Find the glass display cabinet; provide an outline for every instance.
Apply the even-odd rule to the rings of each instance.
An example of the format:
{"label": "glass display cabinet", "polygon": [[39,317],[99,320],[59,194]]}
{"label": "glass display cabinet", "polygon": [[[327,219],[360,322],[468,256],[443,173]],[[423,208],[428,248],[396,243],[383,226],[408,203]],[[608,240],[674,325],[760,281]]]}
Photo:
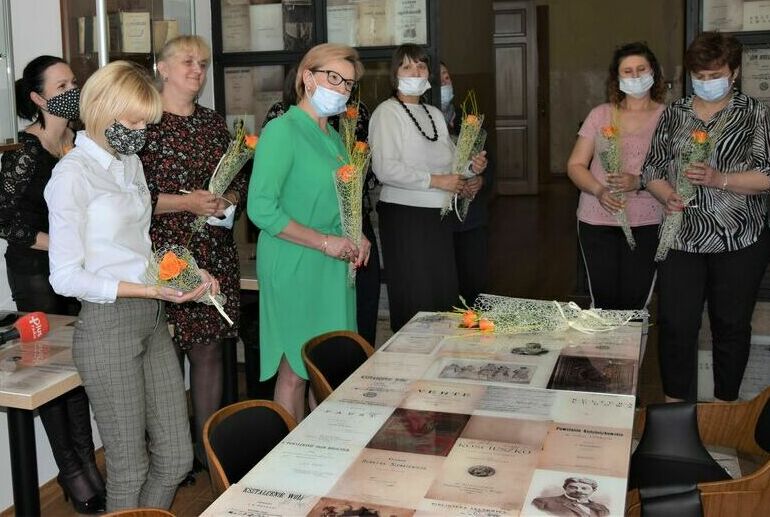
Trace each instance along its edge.
{"label": "glass display cabinet", "polygon": [[0,124],[0,153],[18,148],[17,139],[17,121],[15,105],[15,87],[13,56],[10,10],[10,0],[0,0]]}
{"label": "glass display cabinet", "polygon": [[[136,62],[154,73],[157,54],[167,41],[180,34],[193,34],[195,25],[194,0],[61,0],[61,14],[64,57],[68,61],[81,84],[100,66],[114,60],[124,59]],[[106,49],[105,55],[101,57],[100,50],[102,42]],[[103,23],[100,23],[101,15],[103,12]]]}
{"label": "glass display cabinet", "polygon": [[[298,63],[307,49],[322,42],[336,42],[356,47],[367,70],[359,86],[361,100],[371,109],[390,94],[389,61],[395,47],[404,43],[413,43],[426,47],[433,67],[432,76],[438,82],[438,0],[212,0],[212,39],[216,105],[229,122],[237,118],[244,119],[248,130],[259,132],[269,107],[281,98],[286,74]],[[431,93],[437,97],[440,90],[436,81]]]}

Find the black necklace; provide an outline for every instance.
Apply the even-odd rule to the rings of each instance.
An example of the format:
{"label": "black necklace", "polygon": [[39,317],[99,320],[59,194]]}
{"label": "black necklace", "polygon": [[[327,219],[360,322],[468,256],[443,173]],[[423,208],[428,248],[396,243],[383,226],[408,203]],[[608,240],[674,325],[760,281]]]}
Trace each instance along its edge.
{"label": "black necklace", "polygon": [[433,142],[437,141],[438,137],[436,126],[432,117],[426,106],[420,101],[419,104],[424,110],[430,120],[434,135],[433,137],[429,137],[423,130],[414,116],[405,104],[396,96],[395,98],[404,109],[407,113],[421,134],[429,141]]}

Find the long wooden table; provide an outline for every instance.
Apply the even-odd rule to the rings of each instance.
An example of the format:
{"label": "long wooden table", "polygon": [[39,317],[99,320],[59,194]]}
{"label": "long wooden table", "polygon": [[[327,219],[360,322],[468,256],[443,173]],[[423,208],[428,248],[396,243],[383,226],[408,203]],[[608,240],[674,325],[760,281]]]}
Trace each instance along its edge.
{"label": "long wooden table", "polygon": [[33,410],[80,385],[81,381],[71,357],[71,348],[74,329],[72,325],[76,317],[48,315],[51,330],[44,339],[28,343],[13,342],[0,347],[0,406],[7,407],[7,414],[15,514],[22,516],[40,515],[40,508]]}
{"label": "long wooden table", "polygon": [[555,515],[547,509],[564,502],[563,487],[567,478],[591,479],[597,486],[589,498],[594,508],[604,507],[609,515],[622,515],[624,510],[642,326],[636,322],[609,332],[590,335],[573,330],[550,333],[510,335],[486,335],[457,328],[458,319],[444,314],[420,313],[395,335],[252,470],[214,502],[203,515],[286,516],[391,515]]}

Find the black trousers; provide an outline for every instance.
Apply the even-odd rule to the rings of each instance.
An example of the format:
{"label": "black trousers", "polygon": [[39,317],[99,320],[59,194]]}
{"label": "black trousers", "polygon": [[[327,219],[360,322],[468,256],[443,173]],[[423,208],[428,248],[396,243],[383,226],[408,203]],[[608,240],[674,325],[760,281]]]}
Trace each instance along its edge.
{"label": "black trousers", "polygon": [[488,237],[486,225],[466,230],[454,232],[454,240],[455,258],[458,275],[459,292],[469,306],[473,305],[478,295],[487,289],[487,261]]}
{"label": "black trousers", "polygon": [[664,392],[671,397],[694,401],[697,397],[697,367],[698,335],[701,324],[704,301],[708,303],[708,311],[711,328],[713,353],[714,397],[724,400],[736,400],[750,352],[751,321],[759,285],[770,257],[770,233],[766,229],[754,244],[738,251],[706,254],[670,251],[665,261],[659,263],[659,355]]}
{"label": "black trousers", "polygon": [[379,216],[380,234],[387,281],[391,328],[395,333],[418,311],[440,311],[449,310],[458,303],[458,287],[452,224],[448,219],[442,221],[439,208],[424,208],[379,202],[377,208]]}
{"label": "black trousers", "polygon": [[364,234],[371,243],[371,250],[368,265],[360,268],[356,274],[356,285],[357,319],[358,333],[363,337],[373,346],[375,345],[380,293],[380,263],[378,245],[369,215],[363,215],[362,229]]}
{"label": "black trousers", "polygon": [[640,309],[646,306],[652,290],[655,274],[655,266],[654,257],[658,242],[658,224],[631,228],[636,244],[636,250],[631,250],[621,228],[616,226],[594,225],[578,222],[578,234],[588,278],[588,283],[593,307],[605,309]]}

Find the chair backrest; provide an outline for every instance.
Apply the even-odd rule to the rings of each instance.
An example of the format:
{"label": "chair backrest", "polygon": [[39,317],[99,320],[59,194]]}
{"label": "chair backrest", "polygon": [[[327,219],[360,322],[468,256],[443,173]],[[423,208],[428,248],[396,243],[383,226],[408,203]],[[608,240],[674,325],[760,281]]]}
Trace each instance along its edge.
{"label": "chair backrest", "polygon": [[632,455],[629,482],[629,488],[671,485],[691,484],[708,481],[718,481],[730,478],[723,468],[713,459],[703,445],[699,434],[696,407],[693,403],[682,402],[678,403],[650,405],[646,409],[646,420],[644,430],[638,446]]}
{"label": "chair backrest", "polygon": [[275,402],[264,400],[249,400],[230,405],[214,413],[206,422],[203,432],[203,439],[208,461],[213,490],[217,496],[224,492],[231,484],[239,480],[289,433],[296,425],[296,421],[284,408]]}
{"label": "chair backrest", "polygon": [[157,508],[135,508],[131,509],[121,510],[102,514],[102,517],[175,517],[175,514],[169,511]]}
{"label": "chair backrest", "polygon": [[764,406],[758,417],[754,435],[755,440],[758,446],[762,448],[765,452],[770,453],[770,399],[766,399]]}
{"label": "chair backrest", "polygon": [[374,350],[364,338],[354,332],[348,331],[333,331],[316,337],[310,340],[303,346],[302,357],[310,378],[311,386],[317,402],[321,402],[375,352]]}

